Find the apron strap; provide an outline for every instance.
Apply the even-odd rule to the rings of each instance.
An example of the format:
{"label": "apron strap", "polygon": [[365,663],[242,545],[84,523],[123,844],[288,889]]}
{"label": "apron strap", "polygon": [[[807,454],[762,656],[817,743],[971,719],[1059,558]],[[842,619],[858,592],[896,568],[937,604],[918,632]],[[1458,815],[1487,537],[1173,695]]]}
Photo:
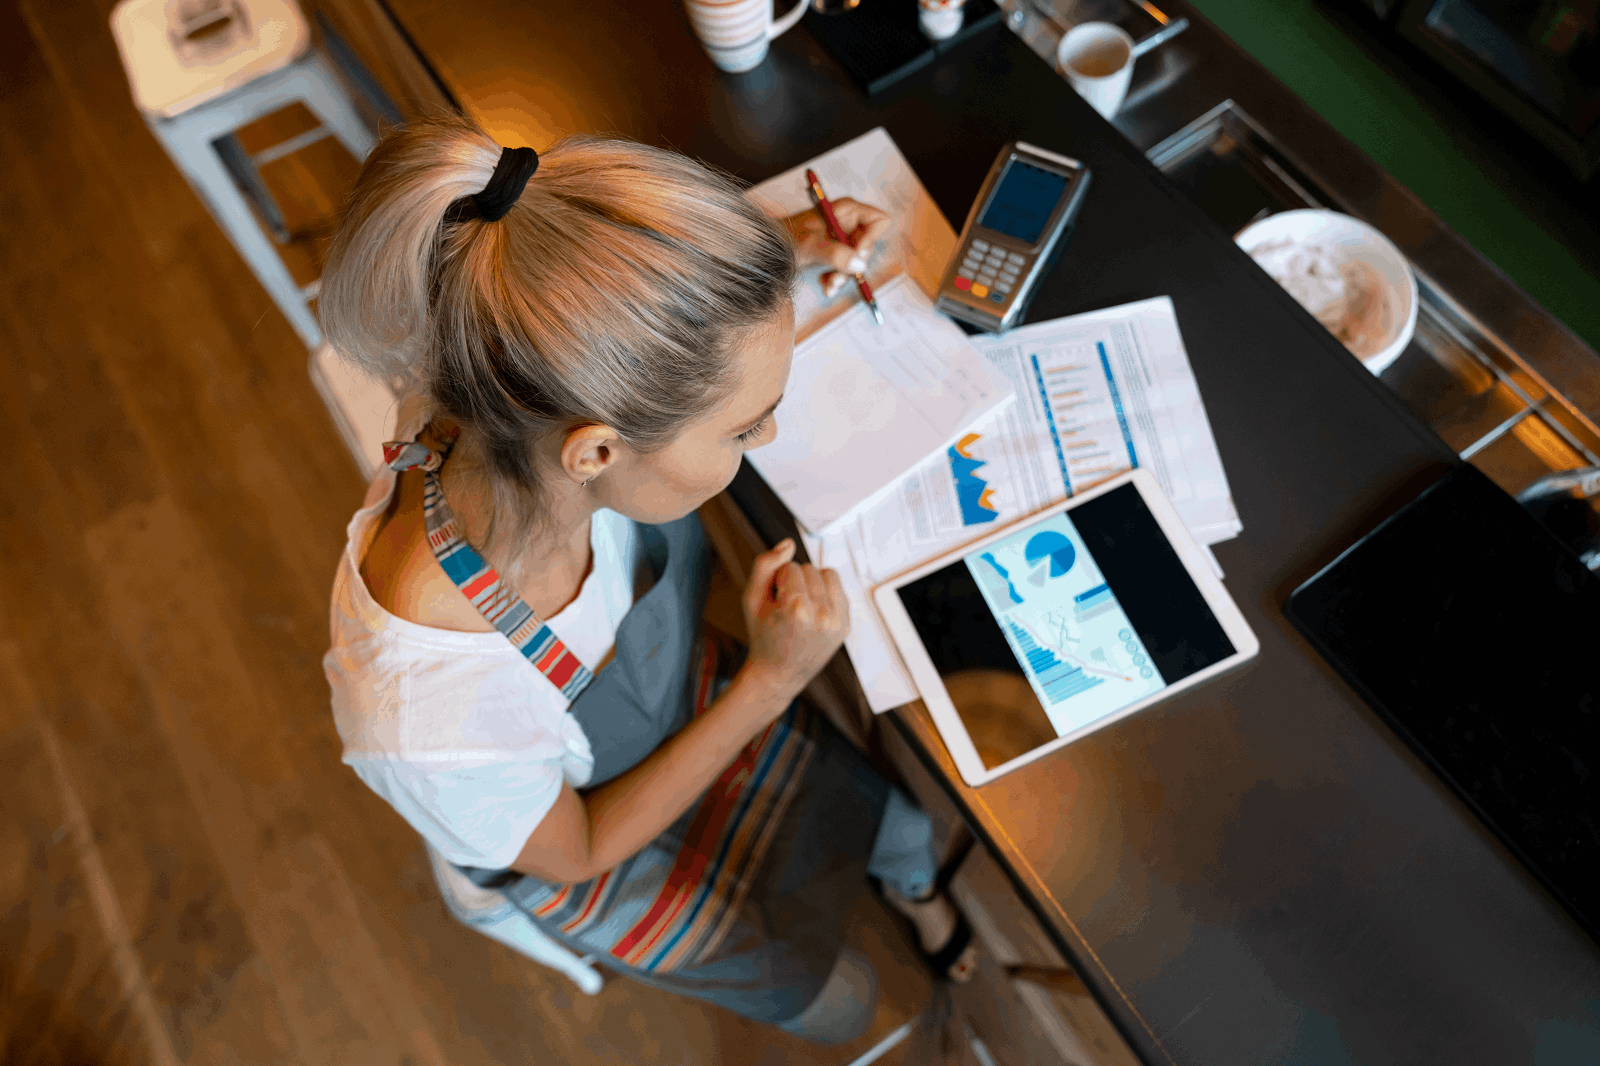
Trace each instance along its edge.
{"label": "apron strap", "polygon": [[424,519],[429,546],[444,571],[480,612],[543,675],[570,701],[574,701],[595,676],[515,592],[508,587],[494,568],[460,535],[457,523],[445,499],[438,472],[459,437],[460,427],[453,427],[441,435],[438,451],[418,441],[389,441],[382,446],[386,464],[395,471],[424,470]]}

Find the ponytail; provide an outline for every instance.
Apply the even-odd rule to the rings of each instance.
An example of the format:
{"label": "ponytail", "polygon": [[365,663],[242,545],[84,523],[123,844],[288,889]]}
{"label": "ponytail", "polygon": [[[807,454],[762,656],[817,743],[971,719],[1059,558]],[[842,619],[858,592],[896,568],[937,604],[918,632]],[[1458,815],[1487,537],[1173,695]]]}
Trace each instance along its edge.
{"label": "ponytail", "polygon": [[648,453],[664,446],[729,395],[739,380],[734,348],[742,337],[775,314],[789,297],[796,271],[792,245],[782,225],[766,217],[730,178],[672,152],[621,140],[569,137],[539,154],[539,167],[503,218],[445,221],[453,203],[484,190],[501,156],[501,146],[466,118],[451,116],[387,132],[365,163],[330,251],[319,300],[321,323],[334,349],[368,372],[419,392],[434,412],[455,421],[484,457],[499,516],[509,512],[511,535],[527,532],[540,508],[534,444],[548,433],[583,424],[609,424],[629,446]]}

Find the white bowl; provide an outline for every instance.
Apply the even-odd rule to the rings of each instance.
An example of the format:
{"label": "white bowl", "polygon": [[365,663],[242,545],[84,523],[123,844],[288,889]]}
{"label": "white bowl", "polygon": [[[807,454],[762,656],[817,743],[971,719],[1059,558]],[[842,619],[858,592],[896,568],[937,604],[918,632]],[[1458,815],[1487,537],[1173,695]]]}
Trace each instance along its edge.
{"label": "white bowl", "polygon": [[1361,361],[1374,375],[1379,374],[1399,357],[1414,334],[1418,307],[1418,291],[1415,277],[1405,256],[1383,234],[1361,220],[1333,211],[1318,209],[1299,209],[1274,214],[1243,229],[1234,240],[1248,254],[1263,246],[1288,240],[1309,247],[1320,247],[1335,264],[1356,260],[1370,267],[1386,286],[1386,345]]}

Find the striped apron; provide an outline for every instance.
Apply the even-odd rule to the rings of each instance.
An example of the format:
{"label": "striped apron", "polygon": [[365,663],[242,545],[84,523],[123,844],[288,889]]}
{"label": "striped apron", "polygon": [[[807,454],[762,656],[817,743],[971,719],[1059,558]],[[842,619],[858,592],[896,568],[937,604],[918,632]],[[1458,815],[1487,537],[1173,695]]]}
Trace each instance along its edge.
{"label": "striped apron", "polygon": [[[906,803],[826,720],[796,704],[747,745],[697,801],[641,851],[600,876],[579,884],[553,884],[510,870],[459,869],[478,885],[497,889],[546,934],[580,954],[593,954],[603,966],[651,985],[712,1002],[753,1019],[774,1023],[797,1016],[822,990],[838,953],[846,917],[864,887],[867,870],[910,869],[912,882],[926,883],[934,871],[923,815]],[[436,453],[417,441],[386,444],[385,461],[396,470],[425,470],[425,520],[430,544],[441,565],[481,612],[571,701],[570,708],[590,742],[595,762],[590,789],[634,767],[714,701],[742,661],[742,648],[705,630],[702,621],[711,562],[706,539],[695,515],[659,526],[638,526],[655,582],[626,615],[617,631],[614,658],[599,674],[592,674],[462,538],[439,487],[438,470],[455,437],[451,434]],[[880,835],[886,812],[901,824]]]}

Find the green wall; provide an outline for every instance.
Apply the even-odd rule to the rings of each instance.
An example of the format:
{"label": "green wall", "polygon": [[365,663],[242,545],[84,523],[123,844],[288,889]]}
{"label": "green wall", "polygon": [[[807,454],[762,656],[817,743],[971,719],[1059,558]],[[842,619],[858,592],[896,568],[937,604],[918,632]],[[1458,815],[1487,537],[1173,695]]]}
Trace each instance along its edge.
{"label": "green wall", "polygon": [[[1563,246],[1508,198],[1470,159],[1403,83],[1393,77],[1334,25],[1314,0],[1191,0],[1207,17],[1302,98],[1342,134],[1363,149],[1534,298],[1594,348],[1600,349],[1600,282]],[[1592,195],[1600,196],[1600,179],[1595,179]]]}

